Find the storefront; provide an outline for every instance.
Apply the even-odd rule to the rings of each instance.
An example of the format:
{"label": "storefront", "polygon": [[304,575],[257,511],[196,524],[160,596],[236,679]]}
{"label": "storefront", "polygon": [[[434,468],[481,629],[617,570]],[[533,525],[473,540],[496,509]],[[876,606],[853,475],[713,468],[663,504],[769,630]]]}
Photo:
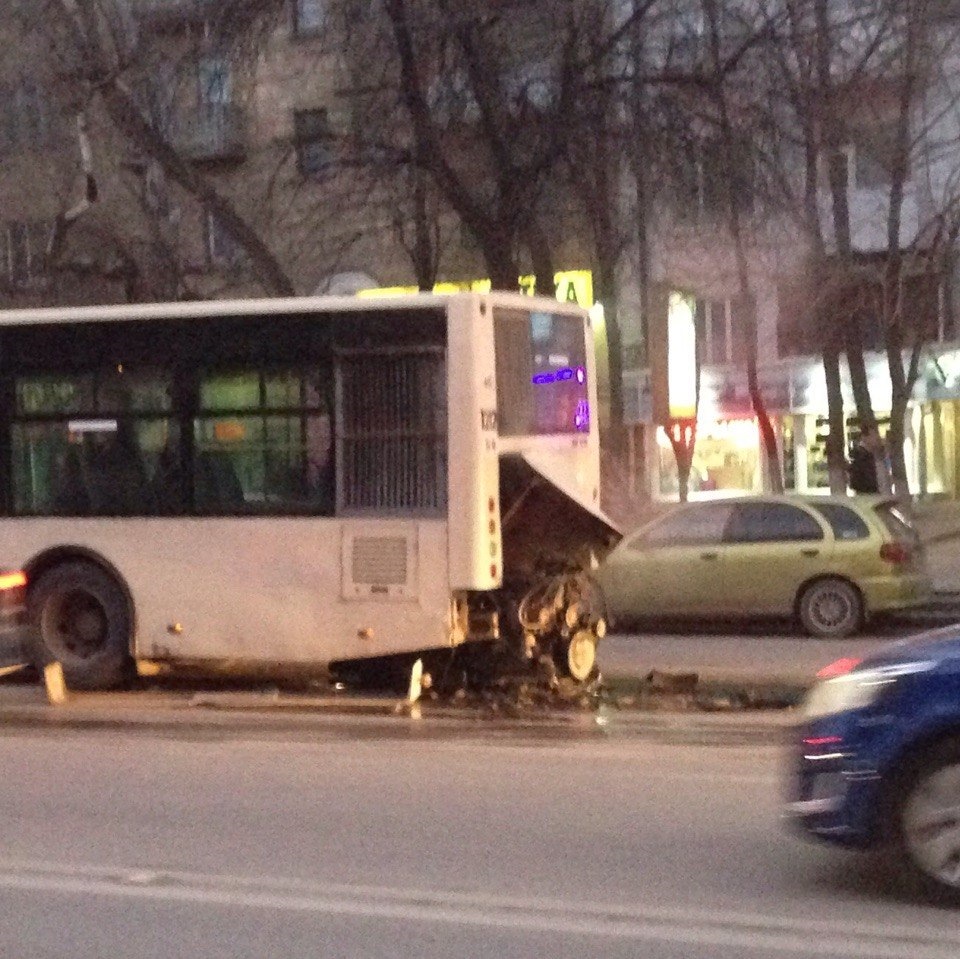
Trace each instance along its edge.
{"label": "storefront", "polygon": [[[702,370],[697,429],[689,486],[691,499],[760,492],[768,488],[759,428],[750,405],[745,374],[733,368]],[[822,364],[811,357],[772,364],[761,371],[761,388],[768,406],[783,464],[785,489],[800,494],[826,493],[830,489],[825,446],[829,430],[827,398]],[[905,422],[905,455],[911,491],[921,496],[960,496],[960,350],[941,353],[923,366]],[[677,468],[670,441],[663,428],[648,422],[647,460],[650,464],[650,492],[655,499],[675,500],[678,490]],[[868,356],[868,381],[881,433],[885,434],[889,423],[891,396],[885,356]],[[845,376],[843,386],[846,416],[844,446],[849,451],[860,435],[850,383]],[[649,380],[639,377],[628,385],[640,392],[639,410],[649,412]]]}
{"label": "storefront", "polygon": [[[762,487],[759,434],[756,421],[750,417],[707,422],[699,419],[689,481],[691,498],[704,494],[735,494],[759,491]],[[658,474],[657,496],[669,499],[676,497],[679,488],[676,463],[671,444],[664,430],[660,428],[656,432],[657,454],[655,463]]]}

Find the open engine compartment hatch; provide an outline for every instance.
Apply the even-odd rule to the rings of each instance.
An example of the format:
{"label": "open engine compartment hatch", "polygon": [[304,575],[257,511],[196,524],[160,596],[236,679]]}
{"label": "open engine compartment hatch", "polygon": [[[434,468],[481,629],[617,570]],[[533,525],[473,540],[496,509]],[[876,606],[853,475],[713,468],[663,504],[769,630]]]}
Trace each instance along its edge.
{"label": "open engine compartment hatch", "polygon": [[616,524],[597,507],[583,501],[573,486],[563,482],[563,478],[551,476],[525,454],[509,454],[500,459],[500,485],[504,570],[510,578],[526,578],[545,568],[568,568],[572,566],[589,569],[593,560],[601,560],[620,540],[622,535]]}

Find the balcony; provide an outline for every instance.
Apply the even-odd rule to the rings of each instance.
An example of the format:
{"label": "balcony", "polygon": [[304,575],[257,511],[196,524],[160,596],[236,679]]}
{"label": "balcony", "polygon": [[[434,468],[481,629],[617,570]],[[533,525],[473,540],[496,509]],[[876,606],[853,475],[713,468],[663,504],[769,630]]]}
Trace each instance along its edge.
{"label": "balcony", "polygon": [[197,163],[221,163],[242,162],[247,156],[247,116],[244,108],[230,104],[202,104],[192,108],[184,108],[171,125],[170,138],[171,143],[184,159]]}

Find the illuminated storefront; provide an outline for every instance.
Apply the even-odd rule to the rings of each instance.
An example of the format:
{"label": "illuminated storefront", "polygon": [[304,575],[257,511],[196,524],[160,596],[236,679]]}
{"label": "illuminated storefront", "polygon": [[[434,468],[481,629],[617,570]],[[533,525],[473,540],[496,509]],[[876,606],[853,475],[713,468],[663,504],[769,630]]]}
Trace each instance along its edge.
{"label": "illuminated storefront", "polygon": [[[701,375],[696,441],[689,482],[691,499],[764,491],[770,487],[765,477],[760,432],[750,404],[745,372],[729,368],[705,368]],[[830,489],[825,446],[828,430],[828,406],[822,363],[812,357],[778,362],[761,369],[761,385],[781,452],[786,490],[798,493],[826,493]],[[958,497],[960,486],[960,350],[943,352],[924,365],[906,416],[904,449],[910,488],[916,494]],[[663,426],[652,431],[650,491],[655,498],[672,499],[678,494],[677,469],[671,445]],[[882,435],[889,424],[891,396],[885,357],[874,354],[867,356],[868,384]],[[859,434],[852,389],[844,376],[845,449],[849,450]]]}
{"label": "illuminated storefront", "polygon": [[[699,418],[689,481],[690,495],[695,498],[697,494],[735,494],[760,490],[759,431],[755,419],[736,419],[708,421]],[[664,427],[657,429],[658,495],[669,498],[678,493],[677,467],[671,444]]]}

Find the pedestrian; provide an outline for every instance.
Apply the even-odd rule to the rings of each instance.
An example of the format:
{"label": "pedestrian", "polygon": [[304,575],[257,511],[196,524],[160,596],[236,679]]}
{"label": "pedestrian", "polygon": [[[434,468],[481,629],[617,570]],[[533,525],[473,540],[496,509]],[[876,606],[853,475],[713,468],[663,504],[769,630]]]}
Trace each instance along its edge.
{"label": "pedestrian", "polygon": [[855,494],[874,494],[878,492],[879,488],[875,456],[873,451],[876,447],[879,437],[874,440],[871,431],[864,430],[851,452],[850,461],[848,466],[849,484]]}

